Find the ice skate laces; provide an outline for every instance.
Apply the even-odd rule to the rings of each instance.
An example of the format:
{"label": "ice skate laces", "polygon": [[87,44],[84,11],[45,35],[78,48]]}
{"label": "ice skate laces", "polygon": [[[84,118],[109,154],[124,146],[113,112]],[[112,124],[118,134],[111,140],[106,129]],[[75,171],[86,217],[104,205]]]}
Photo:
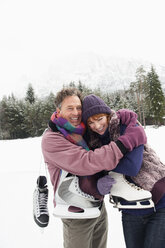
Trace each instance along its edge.
{"label": "ice skate laces", "polygon": [[42,214],[46,214],[48,215],[47,203],[48,201],[48,194],[45,192],[40,192],[38,188],[36,198],[36,216],[38,217]]}
{"label": "ice skate laces", "polygon": [[74,184],[76,192],[82,196],[90,200],[95,200],[95,198],[93,196],[86,193],[81,190],[79,186],[79,178],[77,176],[72,180],[74,180]]}
{"label": "ice skate laces", "polygon": [[125,182],[130,186],[135,189],[139,191],[143,191],[144,190],[140,187],[128,181],[125,177],[124,175],[123,177]]}

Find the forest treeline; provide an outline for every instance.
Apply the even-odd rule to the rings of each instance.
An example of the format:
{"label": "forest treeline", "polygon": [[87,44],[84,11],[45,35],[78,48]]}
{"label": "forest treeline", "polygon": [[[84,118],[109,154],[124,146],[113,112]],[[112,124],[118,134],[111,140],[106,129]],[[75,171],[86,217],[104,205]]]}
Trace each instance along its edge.
{"label": "forest treeline", "polygon": [[[150,71],[146,72],[142,66],[136,69],[135,81],[130,83],[129,89],[124,90],[120,90],[113,92],[102,92],[101,88],[92,89],[79,81],[78,83],[71,82],[66,86],[76,87],[82,92],[83,96],[93,93],[101,97],[112,109],[116,110],[126,108],[133,110],[138,114],[138,118],[142,125],[154,125],[156,126],[165,125],[165,98],[161,83],[157,74],[153,66],[151,66]],[[52,113],[53,113],[56,107],[54,103],[55,95],[52,91],[48,96],[43,98],[36,96],[32,84],[29,84],[24,98],[18,99],[13,94],[8,97],[4,96],[0,102],[0,139],[12,139],[32,137],[41,136],[45,129]]]}

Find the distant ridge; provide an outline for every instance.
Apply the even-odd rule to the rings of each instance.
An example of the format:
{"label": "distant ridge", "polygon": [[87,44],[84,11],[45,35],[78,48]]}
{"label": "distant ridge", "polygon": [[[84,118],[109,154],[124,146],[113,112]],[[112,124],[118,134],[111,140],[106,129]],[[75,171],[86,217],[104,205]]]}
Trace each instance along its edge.
{"label": "distant ridge", "polygon": [[146,72],[150,71],[151,65],[153,65],[157,73],[162,84],[162,87],[165,92],[165,66],[157,65],[150,62],[133,59],[120,58],[110,57],[106,57],[102,56],[92,53],[82,53],[66,57],[54,62],[51,66],[49,66],[46,85],[42,79],[42,84],[40,88],[41,91],[46,93],[47,90],[51,91],[55,93],[64,85],[68,84],[72,82],[78,83],[79,81],[93,89],[99,87],[102,91],[107,92],[112,92],[116,90],[128,88],[131,82],[135,80],[135,74],[138,67],[142,65],[146,71]]}
{"label": "distant ridge", "polygon": [[91,52],[87,53],[80,52],[61,57],[54,58],[51,62],[49,61],[44,68],[44,70],[41,69],[31,75],[27,73],[20,75],[17,81],[19,86],[14,86],[9,88],[7,95],[11,95],[11,92],[16,96],[21,98],[25,96],[29,83],[31,83],[37,96],[42,97],[48,96],[51,91],[55,94],[64,86],[62,85],[67,85],[71,82],[77,83],[80,81],[84,84],[92,89],[97,88],[104,92],[113,92],[117,90],[127,89],[131,82],[135,81],[135,74],[138,67],[142,65],[147,72],[151,70],[151,65],[153,65],[157,73],[162,84],[162,87],[165,93],[165,66],[155,64],[149,61],[143,61],[139,59],[129,58],[112,57],[99,55],[95,53]]}

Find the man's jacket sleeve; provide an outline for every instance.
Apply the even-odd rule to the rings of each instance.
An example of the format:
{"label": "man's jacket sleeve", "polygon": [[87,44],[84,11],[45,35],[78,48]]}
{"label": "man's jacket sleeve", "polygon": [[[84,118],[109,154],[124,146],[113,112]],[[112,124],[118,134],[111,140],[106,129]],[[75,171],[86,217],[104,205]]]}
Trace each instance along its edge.
{"label": "man's jacket sleeve", "polygon": [[144,145],[140,145],[139,147],[135,148],[130,152],[125,155],[120,161],[116,168],[112,171],[117,172],[125,175],[132,176],[136,176],[138,173],[141,167],[143,159],[143,155]]}
{"label": "man's jacket sleeve", "polygon": [[107,170],[108,171],[114,169],[119,162],[123,155],[121,151],[118,147],[115,142],[113,142],[98,149],[87,151],[83,148],[72,143],[64,138],[64,136],[58,133],[53,132],[49,131],[46,131],[43,136],[42,141],[42,150],[45,162],[48,164],[49,169],[51,168],[52,170],[56,168],[65,170],[73,174],[81,176],[91,175],[103,170]]}
{"label": "man's jacket sleeve", "polygon": [[[113,171],[126,175],[131,176],[136,176],[138,173],[141,167],[143,159],[143,155],[144,145],[141,145],[135,148],[130,152],[129,152],[122,158],[117,166]],[[121,135],[125,132],[126,126],[127,125],[121,125],[120,128],[120,135]]]}

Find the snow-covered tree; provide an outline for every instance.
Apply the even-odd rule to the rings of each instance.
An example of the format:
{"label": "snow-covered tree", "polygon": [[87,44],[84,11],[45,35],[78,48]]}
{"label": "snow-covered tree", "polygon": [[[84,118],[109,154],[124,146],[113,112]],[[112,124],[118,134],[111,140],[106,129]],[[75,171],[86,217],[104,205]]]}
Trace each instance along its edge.
{"label": "snow-covered tree", "polygon": [[29,84],[28,87],[26,94],[25,100],[31,104],[35,104],[34,103],[36,99],[35,100],[35,95],[34,90],[31,84]]}
{"label": "snow-covered tree", "polygon": [[154,119],[154,124],[157,125],[161,125],[159,124],[163,123],[163,118],[165,115],[165,99],[162,88],[161,83],[157,74],[153,66],[151,66],[151,69],[149,73],[148,71],[147,78],[147,83],[148,93],[146,97],[149,110],[149,117],[153,119]]}
{"label": "snow-covered tree", "polygon": [[136,73],[136,80],[130,84],[130,93],[134,95],[135,100],[137,104],[137,111],[139,120],[145,127],[145,111],[146,113],[145,105],[145,101],[146,77],[146,72],[143,67],[144,66],[141,66],[137,68]]}

